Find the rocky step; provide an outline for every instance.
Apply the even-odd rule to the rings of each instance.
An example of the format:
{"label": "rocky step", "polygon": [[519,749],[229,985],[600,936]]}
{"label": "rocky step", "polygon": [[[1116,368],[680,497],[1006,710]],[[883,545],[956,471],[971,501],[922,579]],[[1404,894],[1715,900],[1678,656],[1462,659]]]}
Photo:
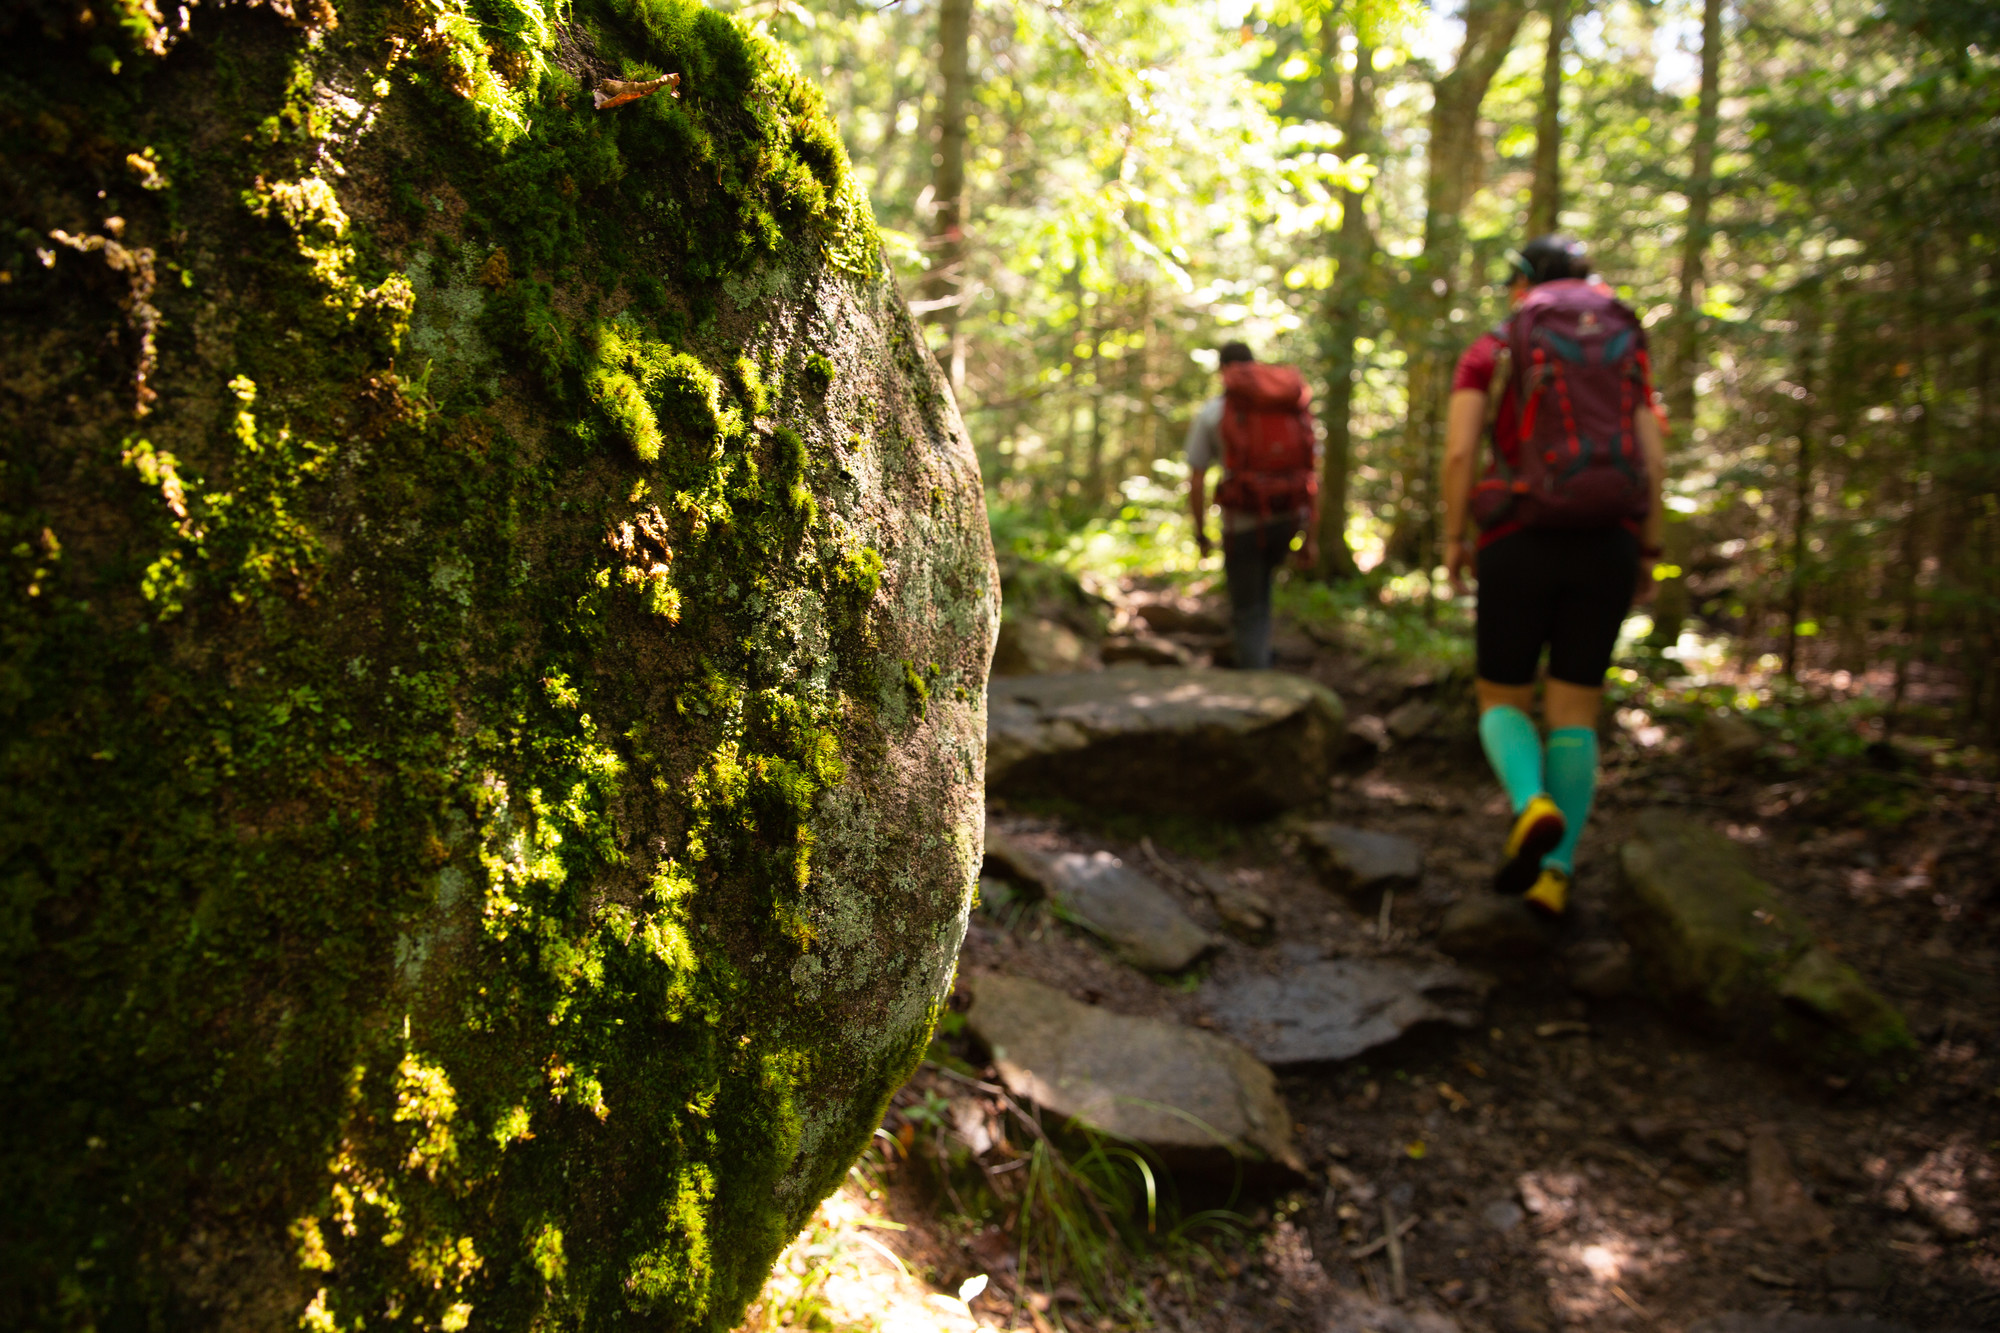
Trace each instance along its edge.
{"label": "rocky step", "polygon": [[1414,888],[1423,874],[1423,849],[1410,838],[1323,821],[1316,821],[1299,826],[1301,847],[1329,887],[1356,898],[1378,898],[1384,891]]}
{"label": "rocky step", "polygon": [[1110,853],[1045,852],[1029,846],[989,823],[985,856],[1013,877],[1039,887],[1060,916],[1103,940],[1124,962],[1146,971],[1171,972],[1184,968],[1220,941],[1189,918],[1174,897],[1157,883]]}
{"label": "rocky step", "polygon": [[1656,809],[1641,813],[1636,834],[1620,847],[1621,890],[1616,907],[1644,978],[1678,1005],[1733,1033],[1763,1039],[1814,1062],[1849,1064],[1913,1048],[1904,1017],[1849,966],[1819,944],[1804,917],[1779,891],[1753,873],[1739,848],[1721,833],[1673,811]]}
{"label": "rocky step", "polygon": [[1338,696],[1312,680],[1279,672],[1120,665],[1101,672],[998,678],[989,689],[987,782],[989,794],[1056,797],[1099,808],[1237,819],[1265,818],[1317,801],[1325,793],[1334,762],[1346,742],[1344,709]]}
{"label": "rocky step", "polygon": [[1390,958],[1347,958],[1322,960],[1308,947],[1287,948],[1289,965],[1276,974],[1254,973],[1207,982],[1200,991],[1205,1010],[1220,1030],[1270,1065],[1283,1066],[1344,1060],[1395,1040],[1422,1023],[1440,1022],[1469,1028],[1479,1024],[1483,1001],[1493,984],[1490,978],[1451,965]]}
{"label": "rocky step", "polygon": [[1226,1171],[1246,1163],[1266,1164],[1285,1176],[1304,1170],[1293,1136],[1293,1121],[1271,1070],[1242,1047],[1211,1033],[1160,1020],[1117,1014],[1079,1002],[1039,982],[984,972],[960,980],[973,998],[966,1017],[969,1030],[990,1052],[999,1077],[1011,1093],[1061,1117],[1144,1146],[1171,1168],[1195,1171]]}

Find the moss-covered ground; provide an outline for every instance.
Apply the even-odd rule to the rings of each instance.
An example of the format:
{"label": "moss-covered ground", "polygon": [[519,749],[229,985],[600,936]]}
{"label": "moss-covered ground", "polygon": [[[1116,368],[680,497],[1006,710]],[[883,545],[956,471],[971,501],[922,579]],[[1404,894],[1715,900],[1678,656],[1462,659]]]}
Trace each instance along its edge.
{"label": "moss-covered ground", "polygon": [[[976,857],[981,699],[995,594],[975,469],[935,371],[879,265],[874,227],[816,91],[773,43],[691,0],[358,0],[239,8],[47,1],[11,11],[0,61],[0,396],[0,941],[1,1321],[12,1327],[730,1327],[778,1252],[840,1176],[926,1041],[963,923]],[[670,75],[679,87],[599,111],[598,84]]]}

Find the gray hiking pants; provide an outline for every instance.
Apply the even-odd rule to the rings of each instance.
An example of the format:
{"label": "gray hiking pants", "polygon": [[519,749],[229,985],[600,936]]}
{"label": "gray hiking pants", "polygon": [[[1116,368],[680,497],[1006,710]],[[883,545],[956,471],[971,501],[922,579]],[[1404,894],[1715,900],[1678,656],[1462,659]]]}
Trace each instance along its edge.
{"label": "gray hiking pants", "polygon": [[1288,516],[1269,523],[1224,535],[1224,570],[1231,607],[1237,667],[1243,669],[1267,669],[1271,664],[1271,595],[1273,575],[1289,557],[1291,540],[1299,529],[1296,516]]}

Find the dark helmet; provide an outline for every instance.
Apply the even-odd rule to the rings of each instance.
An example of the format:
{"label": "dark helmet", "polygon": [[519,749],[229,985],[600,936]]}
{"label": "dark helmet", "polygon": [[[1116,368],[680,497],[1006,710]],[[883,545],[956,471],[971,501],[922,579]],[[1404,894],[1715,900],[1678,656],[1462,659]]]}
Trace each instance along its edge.
{"label": "dark helmet", "polygon": [[1587,251],[1582,243],[1561,234],[1549,234],[1532,239],[1520,249],[1507,251],[1509,281],[1525,278],[1531,286],[1560,279],[1580,279],[1589,277],[1589,261]]}
{"label": "dark helmet", "polygon": [[1239,341],[1231,341],[1223,344],[1219,350],[1219,365],[1226,365],[1244,362],[1251,362],[1255,360],[1252,350],[1246,343]]}

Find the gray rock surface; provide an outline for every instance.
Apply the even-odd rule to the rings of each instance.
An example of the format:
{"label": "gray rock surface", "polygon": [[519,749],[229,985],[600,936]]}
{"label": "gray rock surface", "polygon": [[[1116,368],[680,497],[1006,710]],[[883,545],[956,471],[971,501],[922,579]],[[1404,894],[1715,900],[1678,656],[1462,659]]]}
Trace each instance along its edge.
{"label": "gray rock surface", "polygon": [[1119,666],[1102,672],[1008,678],[995,681],[989,692],[987,775],[989,793],[1054,796],[1105,808],[1226,818],[1264,818],[1319,799],[1345,739],[1345,714],[1338,696],[1312,681],[1283,673],[1193,668]]}
{"label": "gray rock surface", "polygon": [[1909,1049],[1913,1044],[1901,1014],[1869,986],[1858,973],[1816,943],[1808,922],[1770,885],[1752,873],[1738,848],[1719,832],[1671,811],[1654,809],[1640,815],[1636,834],[1619,849],[1624,891],[1619,904],[1622,925],[1649,979],[1671,998],[1734,1032],[1768,1037],[1799,1054],[1845,1061]]}
{"label": "gray rock surface", "polygon": [[993,659],[992,675],[1019,676],[1090,669],[1097,660],[1093,645],[1081,635],[1056,620],[1030,615],[1009,615],[1002,619]]}
{"label": "gray rock surface", "polygon": [[1204,875],[1203,880],[1216,911],[1229,926],[1253,938],[1264,936],[1272,926],[1274,909],[1270,899],[1260,890],[1222,874],[1211,872]]}
{"label": "gray rock surface", "polygon": [[1328,822],[1315,822],[1303,826],[1300,832],[1302,846],[1330,888],[1359,897],[1377,895],[1386,889],[1414,888],[1423,871],[1423,852],[1417,843],[1405,837]]}
{"label": "gray rock surface", "polygon": [[1272,1066],[1343,1060],[1395,1039],[1422,1022],[1445,1022],[1464,1027],[1475,1026],[1491,981],[1449,965],[1425,964],[1396,959],[1343,958],[1300,963],[1277,975],[1253,974],[1206,983],[1202,991],[1204,1005],[1218,1028]]}
{"label": "gray rock surface", "polygon": [[1108,852],[1060,854],[1049,859],[1051,900],[1060,914],[1104,940],[1127,963],[1145,970],[1171,972],[1183,968],[1219,941],[1193,922],[1167,891]]}
{"label": "gray rock surface", "polygon": [[1106,640],[1100,651],[1100,658],[1107,665],[1130,663],[1159,666],[1187,666],[1193,660],[1193,654],[1183,646],[1156,634],[1141,633],[1137,634],[1114,636]]}
{"label": "gray rock surface", "polygon": [[1052,892],[1055,885],[1053,854],[1044,852],[1016,837],[989,818],[985,825],[983,858],[988,867],[1043,894]]}
{"label": "gray rock surface", "polygon": [[1435,942],[1441,951],[1457,958],[1533,956],[1549,948],[1549,938],[1543,926],[1520,899],[1479,891],[1468,893],[1446,911]]}
{"label": "gray rock surface", "polygon": [[1298,1172],[1303,1167],[1292,1138],[1292,1119],[1271,1071],[1242,1048],[1216,1035],[1157,1020],[1119,1015],[1081,1003],[1037,982],[996,974],[981,974],[961,980],[974,997],[966,1016],[969,1029],[991,1051],[1001,1080],[1011,1092],[1061,1117],[1074,1118],[1095,1129],[1143,1144],[1172,1166],[1226,1168],[1234,1161],[1270,1162]]}
{"label": "gray rock surface", "polygon": [[1228,624],[1223,616],[1204,608],[1188,608],[1171,603],[1148,603],[1135,608],[1137,615],[1154,632],[1161,634],[1219,635],[1228,632]]}

